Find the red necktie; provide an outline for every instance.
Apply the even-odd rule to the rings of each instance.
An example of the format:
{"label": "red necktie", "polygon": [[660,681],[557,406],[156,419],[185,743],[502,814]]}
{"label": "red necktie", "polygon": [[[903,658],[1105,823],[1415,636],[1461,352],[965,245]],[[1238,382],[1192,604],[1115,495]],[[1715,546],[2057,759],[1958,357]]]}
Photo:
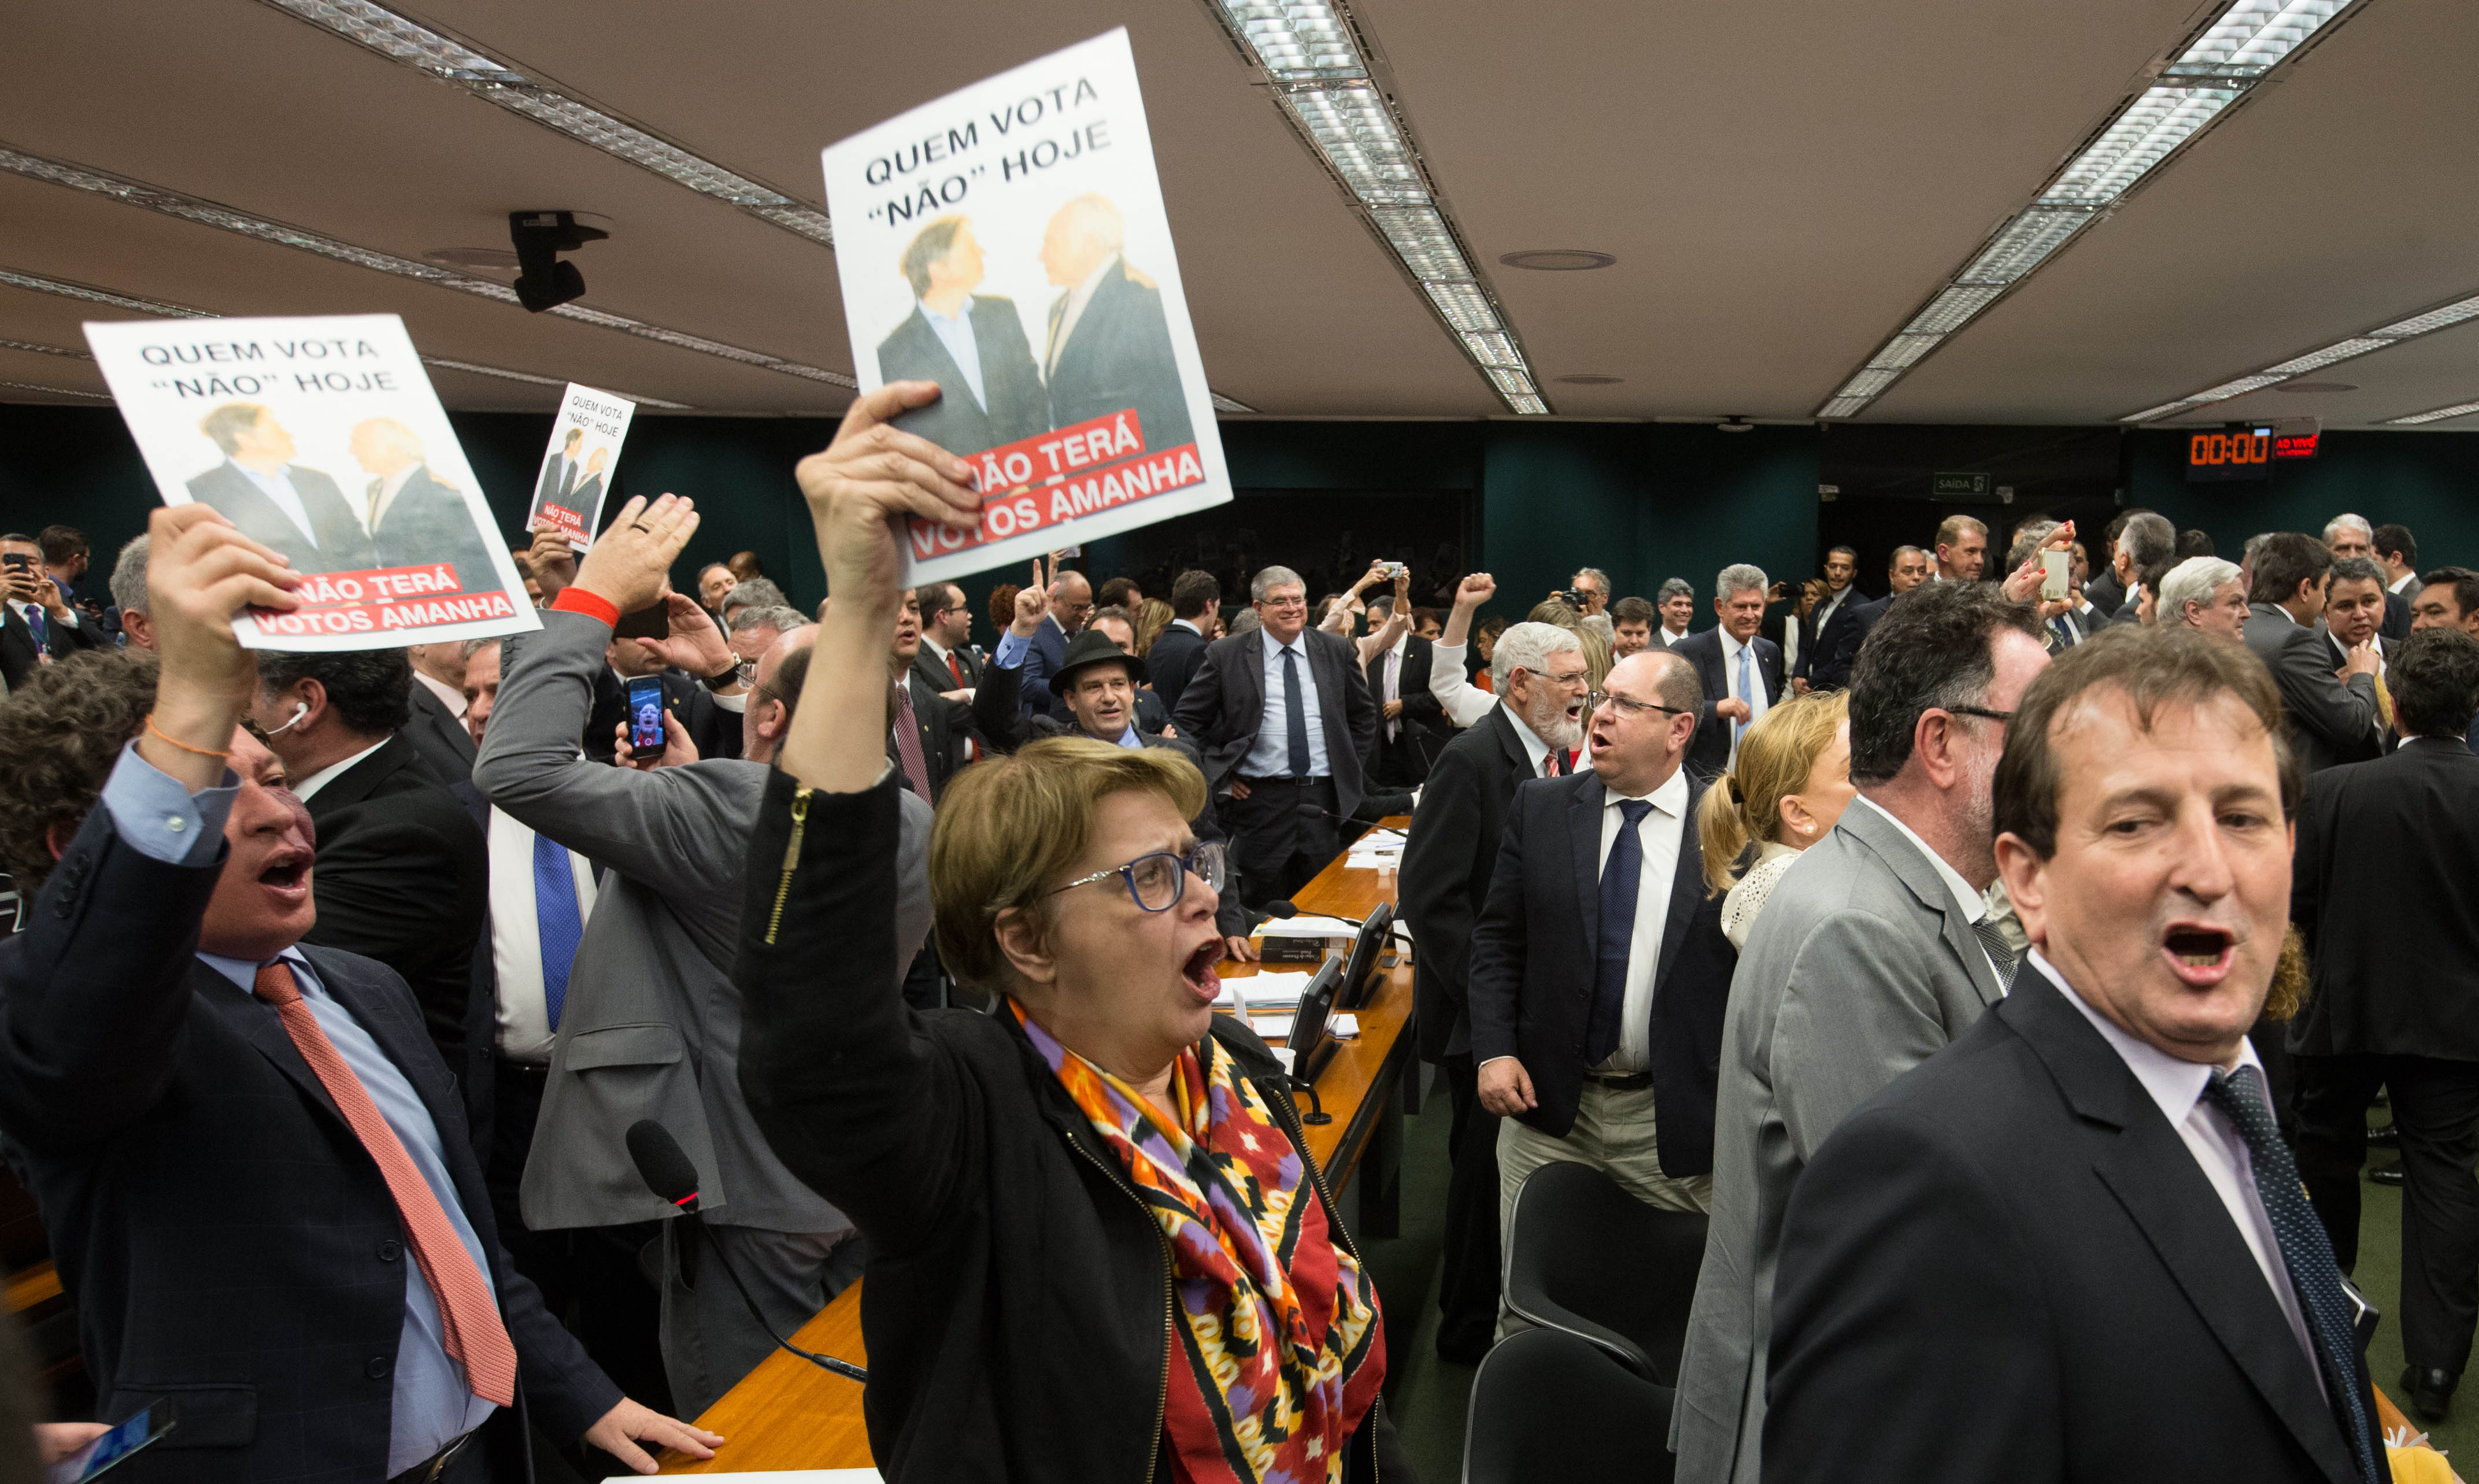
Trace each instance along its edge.
{"label": "red necktie", "polygon": [[926,803],[932,802],[933,795],[920,734],[920,729],[907,685],[898,683],[898,711],[894,729],[900,763],[915,793]]}
{"label": "red necktie", "polygon": [[438,1304],[446,1353],[464,1369],[473,1394],[502,1407],[513,1405],[518,1358],[485,1280],[428,1184],[363,1086],[303,1001],[289,965],[277,960],[260,967],[254,982],[254,995],[275,1008],[283,1027],[380,1170],[398,1210],[415,1259]]}
{"label": "red necktie", "polygon": [[[947,656],[947,666],[958,689],[966,688],[967,683],[955,652],[950,651]],[[981,755],[977,740],[968,740],[968,760],[980,760]]]}

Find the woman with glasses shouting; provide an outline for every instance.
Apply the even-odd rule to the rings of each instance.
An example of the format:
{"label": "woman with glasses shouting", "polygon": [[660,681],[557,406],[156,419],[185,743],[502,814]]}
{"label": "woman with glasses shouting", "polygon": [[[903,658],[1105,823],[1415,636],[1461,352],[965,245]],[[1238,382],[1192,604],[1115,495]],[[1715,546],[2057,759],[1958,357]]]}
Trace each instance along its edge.
{"label": "woman with glasses shouting", "polygon": [[935,394],[926,383],[896,383],[858,399],[831,447],[799,467],[834,596],[754,844],[737,981],[746,998],[740,1082],[768,1142],[793,1171],[853,1216],[871,1241],[862,1318],[870,1367],[866,1410],[874,1457],[888,1479],[1407,1479],[1376,1402],[1386,1356],[1379,1300],[1309,1153],[1276,1060],[1241,1021],[1216,1013],[1222,852],[1189,830],[1205,802],[1203,777],[1180,755],[1078,738],[1047,739],[959,773],[939,805],[928,871],[941,959],[960,980],[1000,999],[993,1013],[909,1011],[896,988],[897,786],[886,761],[884,652],[900,593],[897,516],[972,527],[980,515],[967,466],[885,421]]}

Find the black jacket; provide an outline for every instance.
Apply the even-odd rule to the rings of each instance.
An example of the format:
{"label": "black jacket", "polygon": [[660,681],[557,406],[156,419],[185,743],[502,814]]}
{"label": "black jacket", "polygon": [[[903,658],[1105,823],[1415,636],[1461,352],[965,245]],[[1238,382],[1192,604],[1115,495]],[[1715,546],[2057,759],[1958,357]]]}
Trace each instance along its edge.
{"label": "black jacket", "polygon": [[[382,568],[446,562],[454,567],[461,593],[482,593],[505,591],[464,494],[454,485],[436,476],[425,464],[414,470],[385,507],[372,537],[376,560]],[[585,514],[590,521],[593,513],[589,495]]]}
{"label": "black jacket", "polygon": [[85,650],[104,647],[97,633],[97,620],[82,611],[77,626],[67,626],[46,617],[46,641],[38,646],[26,620],[13,607],[0,601],[0,677],[12,691],[25,682],[40,663],[39,655],[47,651],[55,662]]}
{"label": "black jacket", "polygon": [[402,733],[417,751],[427,773],[446,786],[469,780],[477,750],[463,719],[450,710],[430,689],[417,678],[411,689],[412,716]]}
{"label": "black jacket", "polygon": [[2290,1034],[2290,1049],[2306,1055],[2391,1054],[2479,1062],[2479,761],[2459,738],[2410,739],[2388,757],[2328,769],[2310,779],[2298,813],[2290,914],[2304,933],[2312,968],[2312,992]]}
{"label": "black jacket", "polygon": [[1137,413],[1141,442],[1148,452],[1170,449],[1193,441],[1193,435],[1160,288],[1121,259],[1107,268],[1062,344],[1057,342],[1070,291],[1062,291],[1049,307],[1047,335],[1054,344],[1044,348],[1051,428],[1063,428],[1128,410]]}
{"label": "black jacket", "polygon": [[[1538,1105],[1519,1117],[1550,1137],[1565,1138],[1574,1122],[1585,1066],[1582,1057],[1596,973],[1604,784],[1588,769],[1572,776],[1519,784],[1483,910],[1472,932],[1469,989],[1473,1060],[1517,1056],[1533,1083]],[[1721,898],[1707,895],[1694,819],[1704,788],[1692,775],[1650,1010],[1650,1058],[1661,1168],[1672,1179],[1710,1173],[1723,1019],[1737,955],[1720,927]]]}
{"label": "black jacket", "polygon": [[[796,1175],[855,1218],[870,1244],[861,1313],[871,1373],[863,1403],[873,1455],[888,1480],[1146,1480],[1158,1460],[1171,1301],[1162,1231],[1010,1014],[911,1011],[894,990],[897,812],[892,780],[857,795],[806,791],[779,772],[771,778],[754,839],[736,982],[745,997],[739,1084],[771,1146]],[[1216,1016],[1211,1035],[1256,1083],[1313,1170],[1271,1054],[1233,1017]],[[1373,1408],[1346,1476],[1368,1480],[1393,1436]],[[1350,1242],[1318,1176],[1316,1181],[1339,1243]]]}
{"label": "black jacket", "polygon": [[877,355],[882,380],[923,379],[940,384],[940,398],[897,419],[899,425],[961,457],[1034,435],[1048,428],[1048,400],[1014,303],[1006,297],[974,295],[969,316],[987,405],[976,400],[956,361],[928,321],[920,305],[879,345]]}
{"label": "black jacket", "polygon": [[1373,746],[1377,751],[1395,749],[1412,784],[1425,780],[1446,738],[1440,733],[1449,731],[1443,706],[1431,690],[1430,675],[1434,649],[1432,641],[1413,634],[1406,639],[1397,676],[1398,694],[1403,704],[1395,738],[1390,744],[1386,735],[1388,722],[1383,713],[1385,651],[1373,655],[1364,667],[1373,707],[1377,709]]}
{"label": "black jacket", "polygon": [[[0,945],[0,1128],[42,1214],[62,1280],[77,1305],[85,1365],[98,1391],[95,1417],[116,1420],[162,1397],[174,1400],[180,1422],[163,1442],[119,1466],[129,1479],[372,1481],[386,1476],[394,1369],[405,1311],[404,1228],[383,1179],[272,1011],[192,957],[219,867],[165,864],[122,844],[102,806],[92,809],[33,907],[29,931]],[[500,1245],[452,1079],[423,1033],[423,1017],[402,982],[384,966],[344,952],[305,949],[326,988],[407,1075],[436,1125],[460,1207],[481,1241],[520,1366],[520,1404],[553,1438],[576,1439],[622,1394],[549,1314]],[[499,1412],[484,1429],[511,1478],[525,1476],[523,1410]]]}
{"label": "black jacket", "polygon": [[1146,655],[1146,678],[1168,709],[1175,713],[1185,687],[1200,663],[1207,642],[1200,632],[1183,626],[1184,621],[1176,621],[1163,628]]}
{"label": "black jacket", "polygon": [[[1727,768],[1733,723],[1716,713],[1717,703],[1729,697],[1725,659],[1719,627],[1694,632],[1673,649],[1696,665],[1703,695],[1700,719],[1685,762],[1698,777],[1709,780]],[[1747,642],[1753,651],[1752,671],[1772,705],[1780,703],[1786,686],[1779,648],[1760,635]]]}
{"label": "black jacket", "polygon": [[[1172,716],[1181,735],[1198,746],[1211,790],[1220,794],[1255,744],[1267,706],[1264,672],[1266,637],[1261,628],[1209,644]],[[1318,700],[1328,762],[1338,800],[1336,812],[1347,818],[1355,812],[1366,791],[1366,762],[1374,746],[1376,712],[1351,642],[1315,629],[1305,629],[1302,636]]]}
{"label": "black jacket", "polygon": [[[1764,1480],[2090,1481],[2182,1478],[2360,1484],[2349,1447],[2269,1285],[2195,1158],[2114,1049],[2028,959],[2009,993],[1952,1045],[1891,1085],[1836,1129],[1804,1170],[1788,1203],[1773,1297]],[[2357,1379],[2371,1425],[2375,1412],[2363,1364]]]}
{"label": "black jacket", "polygon": [[[949,780],[966,764],[962,744],[967,735],[981,737],[986,745],[1004,753],[1019,744],[1027,724],[1019,709],[1020,670],[986,665],[972,703],[948,701],[931,686],[930,674],[916,663],[905,675],[932,787],[931,804],[942,795]],[[886,755],[900,767],[900,755],[891,731]]]}
{"label": "black jacket", "polygon": [[314,886],[319,915],[305,941],[376,959],[397,973],[411,989],[437,1046],[449,1067],[466,1065],[468,1004],[473,983],[472,958],[486,930],[488,905],[487,841],[462,804],[428,775],[411,742],[399,734],[320,788],[305,803],[317,831]]}
{"label": "black jacket", "polygon": [[1414,932],[1420,950],[1415,960],[1415,1018],[1420,1057],[1431,1062],[1470,1052],[1470,1028],[1467,1003],[1472,926],[1488,897],[1509,807],[1519,783],[1540,776],[1505,706],[1495,706],[1440,751],[1412,820],[1398,876],[1398,911]]}
{"label": "black jacket", "polygon": [[1845,688],[1859,644],[1873,621],[1862,619],[1859,612],[1874,605],[1854,585],[1819,627],[1811,619],[1795,673],[1808,681],[1812,690],[1829,690]]}
{"label": "black jacket", "polygon": [[229,459],[191,478],[186,485],[194,499],[212,506],[230,519],[243,534],[286,555],[294,572],[322,574],[371,570],[378,563],[362,516],[326,473],[290,465],[285,472],[316,532],[315,546],[282,509]]}

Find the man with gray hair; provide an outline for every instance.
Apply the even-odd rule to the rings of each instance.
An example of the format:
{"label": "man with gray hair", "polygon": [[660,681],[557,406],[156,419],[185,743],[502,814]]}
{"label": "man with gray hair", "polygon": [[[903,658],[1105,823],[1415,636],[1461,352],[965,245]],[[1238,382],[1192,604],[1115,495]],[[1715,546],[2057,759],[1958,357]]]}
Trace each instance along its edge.
{"label": "man with gray hair", "polygon": [[1348,821],[1365,797],[1365,765],[1375,745],[1377,714],[1352,641],[1309,628],[1305,582],[1296,572],[1269,566],[1251,581],[1252,604],[1262,627],[1208,645],[1173,716],[1179,734],[1198,746],[1211,792],[1233,837],[1242,900],[1252,907],[1291,896],[1342,848],[1339,827]]}
{"label": "man with gray hair", "polygon": [[1440,751],[1413,817],[1399,873],[1398,909],[1422,947],[1415,967],[1415,1021],[1420,1057],[1441,1067],[1449,1093],[1451,1171],[1447,1189],[1437,1343],[1441,1356],[1460,1364],[1476,1364],[1494,1340],[1499,1293],[1497,1116],[1479,1107],[1468,1000],[1470,952],[1474,921],[1487,899],[1510,803],[1522,780],[1566,775],[1571,752],[1580,745],[1589,672],[1576,634],[1553,625],[1528,622],[1512,626],[1499,635],[1490,662],[1495,704]]}
{"label": "man with gray hair", "polygon": [[1731,764],[1745,731],[1781,698],[1785,667],[1779,647],[1759,635],[1769,594],[1767,574],[1751,564],[1734,564],[1719,572],[1713,607],[1721,621],[1716,628],[1698,632],[1671,647],[1696,666],[1702,696],[1700,720],[1686,764],[1699,777],[1710,780]]}
{"label": "man with gray hair", "polygon": [[2198,556],[2180,563],[2161,579],[2156,618],[2162,627],[2181,624],[2233,642],[2242,642],[2248,605],[2243,573],[2236,564],[2213,556]]}
{"label": "man with gray hair", "polygon": [[1683,578],[1674,576],[1665,580],[1657,591],[1655,605],[1661,621],[1654,638],[1666,648],[1675,648],[1679,642],[1687,637],[1693,615],[1694,592],[1692,585]]}
{"label": "man with gray hair", "polygon": [[1584,627],[1599,634],[1605,643],[1615,644],[1615,628],[1607,610],[1611,598],[1611,580],[1606,573],[1595,567],[1578,568],[1571,579],[1570,588],[1579,600],[1579,614]]}
{"label": "man with gray hair", "polygon": [[2132,516],[2119,533],[2112,553],[2112,570],[2128,594],[2113,622],[2124,624],[2138,623],[2142,593],[2154,595],[2157,620],[2159,581],[2177,561],[2177,531],[2173,524],[2156,512],[2142,511]]}
{"label": "man with gray hair", "polygon": [[2016,966],[1983,897],[1995,877],[1992,782],[2014,705],[2048,659],[2034,609],[2006,601],[1997,583],[1924,584],[1889,608],[1861,651],[1850,686],[1851,780],[1859,790],[1835,828],[1776,887],[1735,973],[1723,1035],[1709,1236],[1689,1325],[1671,1436],[1681,1484],[1727,1484],[1760,1477],[1774,1281],[1785,1209],[1803,1169],[1837,1125],[1897,1078],[1939,1051],[2001,999]]}
{"label": "man with gray hair", "polygon": [[121,617],[122,630],[128,646],[152,651],[156,648],[154,625],[147,606],[146,581],[148,562],[149,537],[142,533],[122,547],[107,584]]}
{"label": "man with gray hair", "polygon": [[2322,530],[2322,540],[2338,560],[2355,557],[2370,557],[2373,553],[2373,526],[2364,517],[2351,513],[2343,513],[2330,520]]}

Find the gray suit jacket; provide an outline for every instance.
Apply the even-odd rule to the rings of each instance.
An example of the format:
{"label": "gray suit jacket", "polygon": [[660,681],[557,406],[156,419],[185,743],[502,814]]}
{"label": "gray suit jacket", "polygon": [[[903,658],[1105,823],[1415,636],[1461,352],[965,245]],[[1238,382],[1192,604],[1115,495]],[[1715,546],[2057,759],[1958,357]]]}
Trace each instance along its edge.
{"label": "gray suit jacket", "polygon": [[2243,629],[2245,643],[2270,670],[2281,694],[2289,743],[2309,776],[2340,763],[2369,760],[2381,755],[2381,741],[2373,678],[2355,675],[2346,685],[2338,679],[2330,644],[2317,628],[2298,624],[2287,613],[2268,604],[2252,605]]}
{"label": "gray suit jacket", "polygon": [[[586,615],[549,610],[541,632],[520,643],[516,667],[504,677],[473,777],[491,802],[538,832],[610,868],[575,960],[535,1139],[521,1188],[523,1215],[532,1230],[617,1224],[677,1215],[643,1184],[626,1148],[626,1130],[640,1117],[661,1120],[699,1168],[705,1212],[722,1223],[795,1233],[839,1232],[852,1222],[785,1169],[751,1118],[737,1078],[741,997],[731,982],[747,857],[769,768],[744,759],[712,759],[646,774],[581,759],[578,751],[610,627]],[[899,857],[898,961],[907,965],[929,927],[925,857],[931,809],[907,795]]]}
{"label": "gray suit jacket", "polygon": [[1930,858],[1875,809],[1854,801],[1828,838],[1808,850],[1773,889],[1737,965],[1724,1027],[1716,1117],[1711,1219],[1683,1356],[1671,1437],[1680,1484],[1717,1484],[1759,1478],[1774,1279],[1785,1209],[1802,1169],[1844,1119],[1893,1081],[1959,1036],[2005,992],[1984,951]]}

